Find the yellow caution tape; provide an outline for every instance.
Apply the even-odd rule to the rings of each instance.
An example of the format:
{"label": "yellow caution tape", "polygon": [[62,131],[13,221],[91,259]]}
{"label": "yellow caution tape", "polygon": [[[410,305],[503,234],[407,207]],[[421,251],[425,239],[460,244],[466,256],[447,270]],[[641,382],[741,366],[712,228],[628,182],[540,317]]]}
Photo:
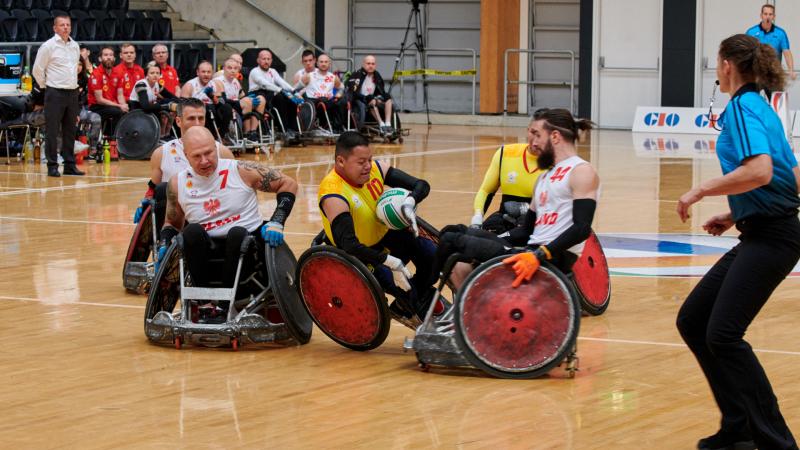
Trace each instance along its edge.
{"label": "yellow caution tape", "polygon": [[471,76],[476,75],[476,70],[467,70],[445,71],[430,69],[412,69],[414,70],[395,71],[393,77],[394,79],[413,76],[422,75],[445,76]]}

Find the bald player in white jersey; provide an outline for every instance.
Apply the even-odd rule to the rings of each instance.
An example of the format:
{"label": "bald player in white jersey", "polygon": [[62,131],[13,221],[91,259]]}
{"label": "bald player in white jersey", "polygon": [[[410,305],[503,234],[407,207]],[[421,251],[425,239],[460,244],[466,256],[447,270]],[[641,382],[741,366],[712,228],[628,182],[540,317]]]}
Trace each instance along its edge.
{"label": "bald player in white jersey", "polygon": [[[449,256],[454,253],[461,253],[464,260],[482,262],[498,256],[515,253],[503,262],[512,265],[517,276],[512,285],[517,288],[523,281],[529,281],[538,268],[541,260],[547,260],[564,273],[569,274],[581,251],[583,242],[590,236],[599,190],[599,178],[594,168],[578,156],[575,143],[581,131],[592,129],[592,122],[582,119],[575,119],[569,111],[564,109],[544,109],[536,112],[531,125],[531,145],[537,157],[537,163],[541,169],[546,170],[539,178],[535,186],[530,206],[523,223],[506,233],[496,236],[488,231],[469,228],[463,225],[449,226],[442,229],[435,265],[434,273],[438,274]],[[470,264],[458,263],[449,278],[458,289],[472,269]],[[514,246],[526,246],[521,249]]]}
{"label": "bald player in white jersey", "polygon": [[[195,283],[200,287],[208,284],[212,270],[207,263],[210,257],[224,255],[223,283],[231,288],[235,277],[241,242],[249,234],[274,247],[283,244],[283,227],[293,207],[298,183],[280,172],[252,161],[240,161],[218,158],[214,138],[206,128],[192,127],[184,136],[184,150],[190,167],[173,176],[168,183],[166,222],[160,233],[158,257],[160,261],[172,239],[182,232],[184,243],[183,250],[189,270]],[[258,207],[257,191],[276,193],[277,205],[269,221],[265,224]]]}
{"label": "bald player in white jersey", "polygon": [[[182,139],[178,138],[168,142],[155,149],[150,159],[151,175],[145,195],[134,215],[134,223],[138,223],[144,210],[149,203],[153,200],[156,216],[156,225],[159,229],[163,223],[166,204],[166,183],[171,177],[189,166],[188,161],[185,156]],[[195,126],[204,126],[206,114],[204,103],[200,100],[191,97],[179,99],[176,111],[176,122],[183,136],[191,128]],[[234,155],[228,148],[218,143],[217,146],[220,158],[233,159]]]}

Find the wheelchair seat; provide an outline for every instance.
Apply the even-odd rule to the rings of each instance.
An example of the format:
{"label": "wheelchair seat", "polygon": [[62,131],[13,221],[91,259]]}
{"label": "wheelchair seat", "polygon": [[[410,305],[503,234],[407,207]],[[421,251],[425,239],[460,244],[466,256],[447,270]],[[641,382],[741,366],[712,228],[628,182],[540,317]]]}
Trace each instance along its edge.
{"label": "wheelchair seat", "polygon": [[[178,350],[186,343],[214,347],[229,345],[235,350],[243,343],[277,343],[286,345],[305,344],[311,339],[312,322],[301,305],[294,282],[296,260],[288,246],[257,248],[254,238],[248,236],[242,244],[234,283],[232,287],[222,286],[221,280],[207,280],[207,287],[195,287],[190,273],[185,270],[182,236],[177,236],[167,251],[153,281],[145,311],[145,333],[149,340],[156,343],[173,343]],[[250,273],[243,273],[244,259],[250,257],[255,264]],[[220,261],[210,260],[210,265],[223,263]]]}

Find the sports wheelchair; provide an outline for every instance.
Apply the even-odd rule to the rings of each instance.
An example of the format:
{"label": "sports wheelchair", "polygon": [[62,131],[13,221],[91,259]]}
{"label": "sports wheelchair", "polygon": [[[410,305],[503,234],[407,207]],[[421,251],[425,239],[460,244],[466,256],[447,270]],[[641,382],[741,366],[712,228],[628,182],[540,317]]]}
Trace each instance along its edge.
{"label": "sports wheelchair", "polygon": [[[415,326],[417,336],[404,342],[404,350],[415,352],[421,368],[428,370],[431,366],[474,367],[494,376],[505,378],[535,378],[562,364],[570,377],[577,371],[576,341],[580,323],[582,298],[586,298],[598,309],[607,307],[609,295],[608,268],[598,241],[593,235],[585,245],[579,261],[573,267],[574,279],[569,278],[547,262],[543,262],[533,279],[516,289],[510,287],[515,277],[513,271],[502,263],[503,257],[494,258],[482,264],[471,273],[460,290],[455,293],[453,305],[438,316],[434,312],[438,302],[432,302],[422,322]],[[364,351],[373,349],[382,344],[388,335],[391,312],[387,305],[385,295],[374,276],[360,261],[331,246],[318,245],[306,250],[299,260],[296,277],[302,301],[317,326],[334,341],[350,349]],[[433,299],[439,298],[460,255],[450,256],[444,267]],[[418,218],[420,231],[438,242],[438,231]]]}
{"label": "sports wheelchair", "polygon": [[[313,143],[334,144],[339,135],[333,128],[333,123],[329,114],[327,105],[322,101],[313,101],[305,98],[305,101],[297,106],[297,124],[299,132],[299,138],[302,143]],[[351,108],[351,104],[348,100],[345,104],[346,108],[346,121],[342,125],[345,131],[356,131],[354,113]]]}
{"label": "sports wheelchair", "polygon": [[[371,107],[363,103],[365,109],[364,114],[364,120],[361,120],[355,106],[352,107],[352,113],[348,115],[348,119],[352,124],[348,123],[348,129],[353,129],[363,134],[373,141],[380,141],[386,144],[397,142],[402,144],[404,140],[403,137],[410,135],[410,129],[403,128],[397,110],[393,106],[392,113],[391,133],[387,133],[380,129],[380,125],[373,116],[372,110],[376,109],[378,113],[382,113],[384,105],[382,102],[378,102],[376,106]],[[352,99],[348,104],[356,105]]]}
{"label": "sports wheelchair", "polygon": [[[151,288],[145,310],[144,323],[145,334],[152,343],[171,343],[178,349],[188,343],[210,347],[230,346],[235,350],[245,343],[276,343],[286,345],[301,345],[309,342],[313,324],[298,298],[294,275],[297,262],[293,254],[286,244],[274,248],[267,245],[259,249],[253,236],[247,236],[242,242],[233,288],[221,287],[222,281],[211,280],[212,287],[194,287],[191,273],[186,273],[183,252],[183,238],[179,235],[173,241],[160,264]],[[220,266],[224,260],[210,259],[209,264]],[[242,273],[244,265],[253,265],[251,273]]]}
{"label": "sports wheelchair", "polygon": [[132,293],[143,294],[148,293],[155,274],[155,256],[157,253],[158,237],[157,220],[152,198],[144,210],[141,217],[134,230],[126,255],[122,275],[124,288]]}

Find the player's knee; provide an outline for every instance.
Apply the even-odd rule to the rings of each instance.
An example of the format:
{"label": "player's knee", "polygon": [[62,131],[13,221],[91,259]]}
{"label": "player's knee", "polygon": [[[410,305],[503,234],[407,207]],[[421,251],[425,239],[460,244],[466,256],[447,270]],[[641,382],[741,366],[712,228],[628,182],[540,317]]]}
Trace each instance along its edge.
{"label": "player's knee", "polygon": [[205,240],[207,235],[205,230],[201,225],[196,223],[192,223],[187,225],[182,232],[184,243],[186,247],[191,247]]}

